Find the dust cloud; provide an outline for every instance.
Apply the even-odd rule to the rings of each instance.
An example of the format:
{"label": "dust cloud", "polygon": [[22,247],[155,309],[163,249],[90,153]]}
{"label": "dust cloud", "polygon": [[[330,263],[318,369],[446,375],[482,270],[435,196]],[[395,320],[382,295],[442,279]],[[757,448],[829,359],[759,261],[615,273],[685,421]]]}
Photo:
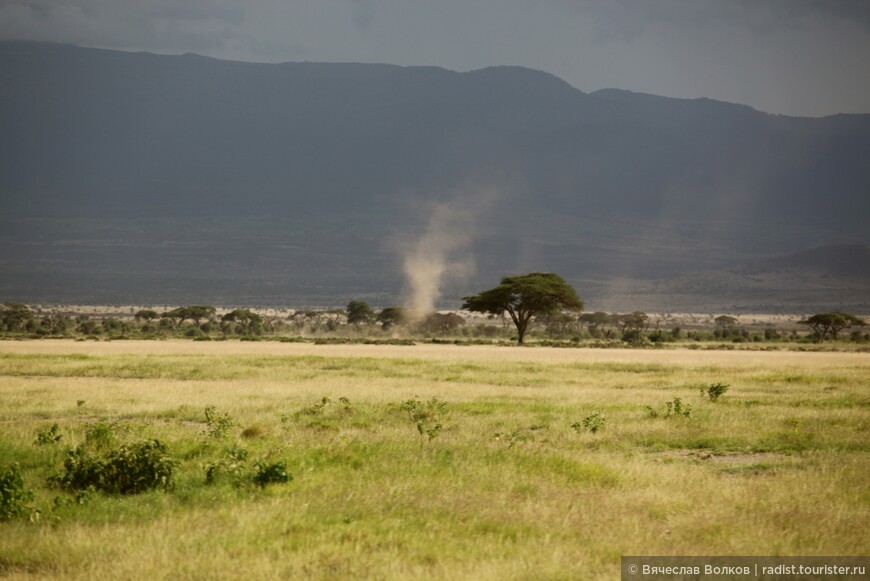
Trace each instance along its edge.
{"label": "dust cloud", "polygon": [[474,274],[476,267],[472,251],[472,243],[479,232],[481,219],[499,196],[499,191],[495,188],[478,189],[460,192],[449,201],[432,204],[427,208],[428,218],[421,234],[417,238],[406,243],[401,253],[406,285],[403,295],[403,305],[412,317],[419,317],[434,311],[445,282],[450,279],[461,280]]}

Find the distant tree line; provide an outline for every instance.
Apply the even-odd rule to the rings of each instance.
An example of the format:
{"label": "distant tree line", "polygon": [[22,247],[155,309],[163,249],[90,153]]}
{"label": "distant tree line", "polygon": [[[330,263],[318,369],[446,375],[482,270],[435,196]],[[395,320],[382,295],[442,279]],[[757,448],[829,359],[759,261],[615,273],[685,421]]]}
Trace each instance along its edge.
{"label": "distant tree line", "polygon": [[638,311],[625,313],[583,312],[583,302],[563,279],[551,273],[533,273],[526,275],[503,278],[498,286],[464,299],[463,308],[469,313],[483,313],[486,322],[454,312],[412,313],[399,306],[389,306],[377,311],[364,301],[352,301],[343,309],[314,309],[284,310],[285,315],[239,307],[219,314],[213,305],[191,305],[164,310],[141,309],[129,315],[96,317],[35,309],[21,303],[7,302],[0,304],[0,334],[6,336],[111,338],[184,337],[200,339],[330,336],[436,337],[456,339],[511,339],[523,344],[528,337],[541,341],[564,341],[579,343],[583,341],[618,342],[635,345],[682,341],[756,342],[769,341],[838,341],[847,331],[849,341],[870,342],[870,334],[863,330],[868,324],[856,315],[840,312],[825,312],[812,315],[797,321],[808,333],[787,332],[771,327],[747,329],[738,318],[730,315],[710,316],[706,325],[686,330],[677,325],[666,326],[666,317]]}

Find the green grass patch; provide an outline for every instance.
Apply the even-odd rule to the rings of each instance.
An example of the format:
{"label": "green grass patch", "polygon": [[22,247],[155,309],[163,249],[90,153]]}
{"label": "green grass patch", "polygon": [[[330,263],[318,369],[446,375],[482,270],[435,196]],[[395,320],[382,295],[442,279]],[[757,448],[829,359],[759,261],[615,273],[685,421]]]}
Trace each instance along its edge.
{"label": "green grass patch", "polygon": [[[394,357],[209,353],[227,344],[204,344],[202,353],[122,354],[89,345],[93,354],[0,354],[0,470],[18,464],[28,510],[0,523],[0,575],[62,579],[115,578],[470,578],[493,579],[554,578],[611,579],[618,576],[620,554],[867,554],[870,547],[864,532],[870,513],[866,484],[870,468],[870,402],[865,391],[869,360],[856,354],[834,360],[762,359],[759,352],[700,365],[637,349],[637,359],[564,361],[489,359],[468,345],[454,358],[418,358],[412,346]],[[100,470],[136,479],[166,476],[165,485],[154,486],[86,484]],[[82,450],[94,464],[62,481],[72,450]],[[666,416],[666,403],[678,400],[691,414]],[[726,383],[729,390],[713,402],[704,388]],[[660,412],[654,419],[644,411],[647,405]]]}

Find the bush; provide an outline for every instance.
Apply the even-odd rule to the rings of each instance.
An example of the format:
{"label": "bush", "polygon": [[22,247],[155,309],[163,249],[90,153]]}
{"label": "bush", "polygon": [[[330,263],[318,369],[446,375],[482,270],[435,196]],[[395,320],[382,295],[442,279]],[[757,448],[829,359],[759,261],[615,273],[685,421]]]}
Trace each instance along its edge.
{"label": "bush", "polygon": [[683,405],[680,398],[674,398],[674,400],[666,402],[666,408],[667,410],[666,417],[679,416],[689,417],[691,414],[691,405]]}
{"label": "bush", "polygon": [[713,402],[717,401],[720,396],[727,392],[729,385],[720,383],[715,383],[706,388],[702,387],[701,386],[700,390],[702,397],[706,395],[709,401]]}
{"label": "bush", "polygon": [[11,519],[31,514],[32,510],[27,504],[33,499],[33,492],[26,488],[18,465],[15,464],[10,467],[0,471],[0,521],[11,520]]}
{"label": "bush", "polygon": [[253,479],[254,483],[261,487],[265,487],[269,483],[286,483],[293,479],[291,475],[287,473],[286,466],[283,461],[272,463],[257,462],[254,467],[254,472]]}
{"label": "bush", "polygon": [[59,425],[55,422],[49,429],[38,433],[35,441],[34,442],[35,445],[50,445],[59,442],[62,438],[62,434],[59,433]]}
{"label": "bush", "polygon": [[85,441],[88,446],[98,449],[105,449],[109,448],[115,444],[117,440],[115,432],[118,426],[117,422],[107,422],[102,420],[95,423],[87,425],[85,433]]}
{"label": "bush", "polygon": [[590,431],[594,434],[598,431],[604,428],[606,422],[606,418],[604,414],[599,412],[596,412],[583,419],[582,424],[578,422],[572,423],[571,426],[573,428],[578,432],[582,429]]}
{"label": "bush", "polygon": [[175,462],[168,454],[164,445],[157,440],[126,444],[112,450],[103,458],[96,458],[80,447],[70,451],[64,463],[65,473],[52,479],[57,485],[69,490],[84,490],[90,488],[116,494],[136,494],[152,489],[168,489],[171,485]]}
{"label": "bush", "polygon": [[63,465],[65,473],[53,477],[49,479],[55,484],[67,490],[82,490],[92,487],[98,489],[102,470],[101,461],[91,456],[82,446],[69,451]]}
{"label": "bush", "polygon": [[438,401],[434,396],[431,400],[424,402],[418,398],[406,400],[400,407],[407,412],[410,420],[415,424],[421,439],[426,435],[430,441],[435,438],[442,428],[440,418],[446,413],[447,403]]}
{"label": "bush", "polygon": [[218,414],[214,406],[207,406],[204,411],[207,426],[206,431],[207,435],[216,439],[223,439],[227,437],[234,424],[233,420],[228,413]]}
{"label": "bush", "polygon": [[225,449],[225,457],[217,462],[211,463],[204,466],[206,474],[206,484],[210,485],[215,484],[225,476],[230,478],[234,486],[240,486],[245,478],[245,462],[249,453],[245,449],[238,447],[232,446]]}

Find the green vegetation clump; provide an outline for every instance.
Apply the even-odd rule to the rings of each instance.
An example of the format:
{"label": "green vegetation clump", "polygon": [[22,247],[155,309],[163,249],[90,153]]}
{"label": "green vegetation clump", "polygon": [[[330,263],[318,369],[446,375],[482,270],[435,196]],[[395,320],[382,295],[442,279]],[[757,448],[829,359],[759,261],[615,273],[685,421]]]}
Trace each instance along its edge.
{"label": "green vegetation clump", "polygon": [[32,514],[32,509],[26,504],[33,500],[34,493],[26,487],[19,465],[15,464],[0,470],[0,522]]}
{"label": "green vegetation clump", "polygon": [[728,391],[729,385],[721,383],[714,383],[705,388],[703,387],[700,388],[701,396],[706,396],[710,402],[715,402]]}
{"label": "green vegetation clump", "polygon": [[606,421],[606,416],[600,412],[596,412],[582,419],[582,423],[578,422],[571,423],[571,427],[577,431],[586,430],[594,434],[605,427]]}
{"label": "green vegetation clump", "polygon": [[498,286],[464,298],[463,309],[495,316],[502,316],[506,313],[514,324],[517,331],[517,342],[522,345],[531,323],[535,317],[551,315],[563,310],[579,312],[585,305],[570,285],[558,275],[553,273],[530,273],[526,275],[502,278]]}
{"label": "green vegetation clump", "polygon": [[63,436],[59,431],[59,425],[55,422],[49,429],[38,432],[37,436],[34,442],[35,445],[43,446],[57,443],[61,440]]}
{"label": "green vegetation clump", "polygon": [[344,309],[262,309],[238,308],[222,310],[210,305],[189,305],[166,310],[109,308],[105,313],[50,310],[9,302],[0,304],[0,339],[70,338],[79,341],[184,339],[194,341],[266,341],[318,344],[414,345],[420,343],[471,345],[479,344],[510,345],[516,342],[538,346],[577,348],[671,349],[676,348],[726,350],[814,350],[806,345],[816,342],[816,350],[845,350],[863,352],[870,341],[866,319],[844,312],[819,313],[803,319],[750,320],[732,315],[658,314],[635,311],[624,313],[580,313],[584,305],[571,286],[554,273],[534,273],[503,278],[499,286],[465,298],[462,312],[409,313],[401,306],[388,306],[379,310],[362,301],[350,301]]}
{"label": "green vegetation clump", "polygon": [[269,484],[276,483],[286,483],[294,479],[287,471],[286,463],[282,461],[274,462],[270,463],[265,461],[255,463],[254,467],[253,482],[260,487],[264,487]]}
{"label": "green vegetation clump", "polygon": [[434,439],[442,429],[441,418],[446,413],[447,407],[446,402],[441,402],[435,397],[428,401],[421,401],[418,397],[407,400],[402,404],[401,409],[407,412],[411,422],[414,423],[421,438],[428,437],[428,441]]}
{"label": "green vegetation clump", "polygon": [[165,446],[157,440],[127,443],[110,451],[104,457],[95,457],[83,447],[77,447],[69,452],[64,462],[64,472],[51,480],[62,488],[73,491],[93,489],[114,494],[136,494],[153,489],[167,489],[171,487],[173,473],[176,463],[169,455]]}
{"label": "green vegetation clump", "polygon": [[680,417],[678,416],[686,417],[690,417],[692,409],[690,405],[682,403],[681,398],[674,398],[674,400],[665,403],[666,409],[666,417]]}
{"label": "green vegetation clump", "polygon": [[240,486],[245,479],[246,469],[245,463],[248,456],[247,450],[234,446],[226,447],[224,457],[219,460],[205,464],[205,482],[209,485],[215,484],[224,477],[228,477],[235,486]]}
{"label": "green vegetation clump", "polygon": [[[865,484],[870,464],[870,446],[864,436],[870,417],[866,384],[868,361],[864,354],[742,353],[602,350],[455,348],[344,348],[342,356],[319,354],[314,345],[300,349],[275,345],[178,343],[144,346],[141,353],[119,352],[110,345],[69,343],[69,354],[40,342],[12,344],[0,357],[4,405],[0,417],[0,467],[18,463],[18,488],[17,519],[34,522],[0,522],[0,569],[48,578],[159,577],[168,569],[183,577],[258,578],[520,578],[540,576],[597,580],[618,577],[620,554],[645,550],[658,554],[711,552],[867,554]],[[57,444],[34,446],[34,438],[57,421],[65,440],[79,438],[69,454]],[[692,394],[716,384],[733,386],[717,404],[686,406]],[[233,422],[220,439],[208,435],[208,422],[219,428],[223,417]],[[641,419],[645,402],[655,402],[656,422]],[[605,523],[590,542],[589,522]],[[792,535],[778,535],[786,514]]]}
{"label": "green vegetation clump", "polygon": [[85,432],[85,442],[89,447],[97,449],[108,449],[115,445],[117,441],[117,437],[116,432],[118,428],[117,422],[109,422],[101,420],[87,425]]}
{"label": "green vegetation clump", "polygon": [[230,431],[234,425],[234,421],[228,413],[219,414],[214,406],[207,406],[204,411],[206,422],[206,428],[205,432],[208,437],[216,439],[224,439],[228,437]]}

